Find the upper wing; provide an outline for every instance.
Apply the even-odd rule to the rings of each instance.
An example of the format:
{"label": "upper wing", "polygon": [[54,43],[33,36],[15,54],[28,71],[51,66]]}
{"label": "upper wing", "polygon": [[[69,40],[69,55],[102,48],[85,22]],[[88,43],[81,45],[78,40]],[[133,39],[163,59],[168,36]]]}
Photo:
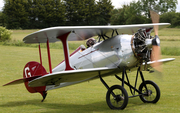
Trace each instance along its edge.
{"label": "upper wing", "polygon": [[85,80],[90,79],[92,79],[96,77],[100,74],[101,76],[105,76],[113,73],[117,73],[121,71],[120,70],[116,68],[112,68],[105,67],[101,68],[85,69],[75,70],[65,71],[54,73],[48,74],[30,81],[28,85],[31,87],[45,86],[52,85],[59,85],[60,83],[67,82],[73,82]]}
{"label": "upper wing", "polygon": [[29,35],[24,38],[23,41],[26,43],[46,43],[47,39],[49,39],[49,42],[53,42],[60,41],[56,38],[58,37],[69,32],[71,32],[68,38],[69,42],[70,41],[84,40],[89,38],[93,36],[101,35],[105,35],[111,38],[113,30],[114,31],[116,31],[120,34],[132,34],[136,32],[137,32],[138,29],[143,28],[150,29],[148,28],[153,28],[154,25],[159,25],[159,29],[161,29],[170,25],[169,23],[158,23],[154,24],[143,24],[127,25],[123,25],[105,26],[79,26],[61,27],[53,27],[40,30]]}

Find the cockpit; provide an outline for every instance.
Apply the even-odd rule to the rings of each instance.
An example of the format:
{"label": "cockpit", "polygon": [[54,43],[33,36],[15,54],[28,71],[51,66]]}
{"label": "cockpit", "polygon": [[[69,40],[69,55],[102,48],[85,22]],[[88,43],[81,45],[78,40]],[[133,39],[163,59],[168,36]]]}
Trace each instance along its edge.
{"label": "cockpit", "polygon": [[88,48],[92,46],[96,43],[96,40],[93,38],[89,38],[86,43],[87,47]]}

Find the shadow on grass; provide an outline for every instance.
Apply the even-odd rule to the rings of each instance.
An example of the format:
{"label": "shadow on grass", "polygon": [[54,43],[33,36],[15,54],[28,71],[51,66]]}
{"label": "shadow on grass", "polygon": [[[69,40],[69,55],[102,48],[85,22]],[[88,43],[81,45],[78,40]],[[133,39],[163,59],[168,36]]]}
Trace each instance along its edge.
{"label": "shadow on grass", "polygon": [[[18,101],[8,102],[4,104],[0,104],[0,108],[3,107],[8,107],[6,108],[13,107],[18,107],[22,108],[22,106],[24,107],[33,106],[37,106],[43,109],[47,109],[43,112],[49,112],[49,110],[53,110],[53,112],[84,112],[103,112],[112,111],[107,105],[105,100],[93,103],[90,102],[89,104],[69,103],[65,103],[61,102],[57,103],[51,103],[50,101],[40,102],[40,100],[36,99],[32,100]],[[129,99],[129,102],[127,108],[126,106],[126,111],[132,110],[144,105],[144,103],[137,99]],[[36,108],[37,107],[33,108],[36,109]]]}
{"label": "shadow on grass", "polygon": [[77,112],[89,111],[93,110],[94,111],[102,111],[102,109],[106,110],[110,109],[106,106],[106,103],[104,101],[95,103],[86,104],[82,105],[84,104],[78,104],[80,103],[75,104],[69,103],[71,104],[61,102],[57,103],[51,103],[50,101],[40,102],[40,100],[36,99],[35,100],[31,100],[19,101],[8,102],[3,104],[0,104],[0,108],[3,107],[3,108],[5,107],[9,108],[14,107],[19,107],[24,106],[22,107],[28,106],[32,106],[30,105],[36,106],[40,106],[38,107],[49,109],[53,109],[57,111],[66,111],[64,110],[71,111],[79,111]]}

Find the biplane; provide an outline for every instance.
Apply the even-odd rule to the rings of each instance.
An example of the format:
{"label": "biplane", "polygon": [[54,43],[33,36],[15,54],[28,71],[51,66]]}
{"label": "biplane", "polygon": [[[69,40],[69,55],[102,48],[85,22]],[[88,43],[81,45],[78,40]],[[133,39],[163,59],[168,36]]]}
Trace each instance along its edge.
{"label": "biplane", "polygon": [[[160,57],[160,40],[158,36],[158,30],[166,27],[170,25],[169,23],[154,23],[150,24],[121,25],[105,26],[77,26],[55,27],[48,28],[40,30],[31,34],[27,36],[23,39],[24,43],[35,43],[39,44],[39,49],[40,63],[35,61],[31,61],[26,64],[23,70],[23,78],[13,81],[4,85],[12,85],[22,83],[24,83],[27,90],[31,93],[39,93],[43,96],[42,102],[46,99],[47,91],[83,82],[95,79],[100,79],[103,85],[107,88],[106,101],[109,108],[114,109],[123,109],[127,106],[129,98],[139,96],[142,101],[146,103],[157,103],[160,98],[160,90],[157,84],[150,80],[145,80],[142,71],[151,71],[152,67],[156,70],[160,71],[159,65],[174,60],[174,58],[159,59]],[[61,41],[63,46],[64,56],[64,60],[52,69],[49,43],[57,42],[55,41]],[[49,65],[49,71],[48,73],[42,64],[41,51],[40,43],[47,43],[47,50]],[[69,55],[68,41],[72,41],[87,40],[87,47],[82,45],[77,48],[74,52]],[[117,85],[109,86],[102,77],[113,75],[123,84]],[[137,70],[135,85],[132,85],[129,80],[127,70],[133,71]],[[131,96],[129,96],[124,86],[125,84],[130,88]],[[137,82],[138,78],[142,80],[142,82],[137,89]],[[155,33],[155,37],[150,35],[153,29]],[[97,40],[93,39],[92,36],[98,36]]]}

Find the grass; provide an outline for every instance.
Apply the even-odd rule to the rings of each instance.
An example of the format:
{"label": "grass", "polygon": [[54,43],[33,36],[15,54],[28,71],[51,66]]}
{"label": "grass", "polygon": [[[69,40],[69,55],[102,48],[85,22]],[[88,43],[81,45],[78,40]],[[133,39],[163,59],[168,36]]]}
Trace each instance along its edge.
{"label": "grass", "polygon": [[159,36],[180,36],[180,31],[179,33],[180,29],[178,28],[165,28],[161,30],[159,30],[159,34],[158,32]]}
{"label": "grass", "polygon": [[[102,113],[106,112],[107,113],[111,112],[116,113],[116,112],[131,113],[131,112],[136,113],[146,112],[147,113],[158,112],[162,113],[167,112],[179,112],[180,110],[179,106],[180,106],[179,100],[180,98],[180,81],[179,77],[180,73],[178,70],[180,67],[180,56],[163,56],[164,58],[171,57],[176,58],[176,61],[168,63],[163,65],[164,75],[163,80],[156,77],[156,75],[145,72],[145,78],[155,81],[159,86],[161,90],[161,98],[157,104],[146,104],[141,101],[139,97],[131,98],[130,97],[128,105],[125,110],[121,111],[111,110],[107,106],[105,98],[106,94],[106,89],[102,84],[99,79],[94,80],[87,82],[50,91],[48,93],[47,99],[42,104],[40,101],[42,98],[40,94],[31,94],[25,89],[24,84],[15,85],[15,86],[0,87],[0,113],[21,112],[41,112],[45,113],[52,112],[71,112],[75,113],[84,112],[91,113],[93,112],[98,113]],[[38,50],[37,48],[7,46],[0,45],[0,62],[1,66],[0,67],[1,79],[0,86],[15,79],[22,78],[22,71],[25,64],[29,61],[39,61]],[[54,68],[63,58],[62,50],[56,49],[51,49],[52,62]],[[121,83],[113,76],[108,76],[110,77],[105,77],[105,81],[110,85],[119,84]],[[48,71],[47,56],[46,49],[42,49],[43,64]],[[129,73],[130,81],[134,83],[136,71]],[[137,84],[140,84],[139,80]],[[126,88],[128,92],[128,88],[126,87]]]}
{"label": "grass", "polygon": [[[14,47],[13,45],[8,46],[0,45],[0,81],[0,113],[9,113],[13,112],[17,113],[24,112],[30,112],[37,113],[41,112],[45,113],[54,112],[54,113],[59,112],[70,112],[77,113],[81,112],[90,113],[108,113],[112,112],[114,113],[118,112],[129,113],[148,113],[157,112],[161,113],[174,112],[180,112],[180,105],[179,101],[180,97],[180,81],[179,77],[180,73],[180,53],[179,55],[180,42],[179,38],[180,34],[179,29],[171,29],[167,28],[159,32],[161,40],[161,45],[162,53],[166,54],[169,50],[171,56],[163,55],[162,58],[176,58],[176,60],[172,62],[163,65],[163,74],[164,76],[159,79],[155,73],[151,74],[144,72],[145,79],[155,81],[159,85],[161,92],[161,98],[157,104],[146,104],[141,101],[138,97],[130,98],[127,106],[123,111],[110,110],[106,103],[106,94],[107,90],[100,81],[99,79],[94,80],[54,90],[49,91],[46,100],[42,103],[40,102],[42,98],[40,94],[31,94],[25,89],[24,84],[21,84],[13,86],[2,87],[2,85],[19,78],[22,78],[23,69],[25,64],[29,61],[39,61],[38,50],[37,45],[29,45],[29,47],[22,47],[21,43],[22,38],[28,34],[33,32],[37,30],[13,30],[13,40],[19,41],[17,46],[15,41]],[[56,49],[51,49],[51,53],[52,67],[54,67],[63,60],[63,51],[59,42],[49,46]],[[109,76],[104,78],[110,87],[111,86],[117,84],[122,84],[113,76]],[[43,64],[47,71],[49,70],[48,67],[47,52],[45,48],[42,48]],[[135,76],[136,72],[128,73],[130,81],[134,84]],[[69,42],[77,46],[86,42]],[[125,87],[129,95],[130,95],[129,88]],[[172,56],[172,52],[174,52],[176,56]],[[70,54],[71,52],[74,50],[70,50]],[[140,81],[137,82],[140,84]]]}
{"label": "grass", "polygon": [[10,30],[13,31],[12,36],[12,40],[21,40],[26,36],[29,34],[33,33],[34,32],[38,31],[38,29],[34,29],[30,30]]}

